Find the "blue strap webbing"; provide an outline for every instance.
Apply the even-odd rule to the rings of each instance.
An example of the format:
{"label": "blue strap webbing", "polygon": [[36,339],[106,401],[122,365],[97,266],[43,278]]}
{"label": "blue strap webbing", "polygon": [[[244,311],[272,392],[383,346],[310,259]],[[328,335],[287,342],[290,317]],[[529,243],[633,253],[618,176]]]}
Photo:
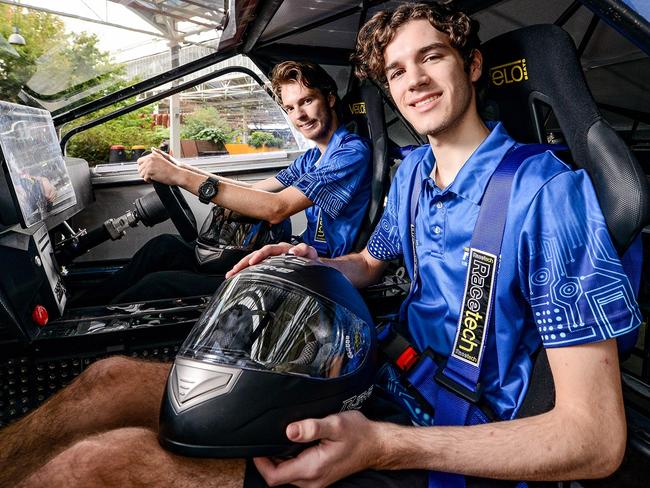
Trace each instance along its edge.
{"label": "blue strap webbing", "polygon": [[[470,361],[457,355],[453,349],[445,365],[439,367],[431,357],[424,356],[407,376],[407,381],[435,408],[435,425],[472,425],[489,422],[488,417],[480,412],[475,404],[481,393],[479,381],[488,334],[494,319],[494,299],[499,259],[513,179],[518,168],[525,159],[548,150],[558,150],[558,146],[532,144],[530,145],[513,145],[504,156],[489,181],[482,200],[478,217],[471,240],[470,251],[494,257],[495,264],[492,283],[488,288],[487,314],[485,318],[485,325],[479,351],[475,361]],[[418,287],[415,224],[422,185],[417,179],[418,172],[414,170],[414,178],[411,202],[411,219],[410,226],[413,256],[413,281],[410,292],[411,297]],[[465,477],[457,474],[430,472],[429,481],[429,488],[445,487],[450,488],[465,487]],[[466,302],[471,270],[468,264],[468,275],[461,312]],[[461,313],[457,329],[457,340],[463,317]]]}

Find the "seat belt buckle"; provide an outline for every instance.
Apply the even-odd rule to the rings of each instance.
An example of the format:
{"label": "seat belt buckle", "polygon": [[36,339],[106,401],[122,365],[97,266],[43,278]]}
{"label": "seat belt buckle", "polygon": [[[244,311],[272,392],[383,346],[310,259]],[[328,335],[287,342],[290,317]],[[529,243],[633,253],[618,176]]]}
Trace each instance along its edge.
{"label": "seat belt buckle", "polygon": [[434,376],[434,380],[440,385],[470,403],[476,405],[478,404],[483,392],[483,386],[478,382],[476,386],[476,390],[472,390],[462,385],[448,376],[444,374],[446,366],[446,361],[439,365]]}
{"label": "seat belt buckle", "polygon": [[377,337],[384,353],[392,363],[396,365],[401,371],[408,372],[416,363],[419,359],[420,355],[412,345],[401,335],[394,330],[390,321],[377,326]]}
{"label": "seat belt buckle", "polygon": [[417,352],[412,346],[408,346],[402,353],[395,361],[395,365],[403,371],[408,372],[412,367],[418,360],[420,355]]}

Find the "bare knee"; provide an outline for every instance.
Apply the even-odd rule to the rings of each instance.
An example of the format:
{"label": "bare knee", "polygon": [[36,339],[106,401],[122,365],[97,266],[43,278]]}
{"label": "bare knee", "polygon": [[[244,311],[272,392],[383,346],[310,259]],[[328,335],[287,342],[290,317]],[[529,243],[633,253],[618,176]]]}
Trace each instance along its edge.
{"label": "bare knee", "polygon": [[108,420],[105,426],[109,428],[131,425],[140,425],[152,428],[157,425],[158,412],[170,366],[165,363],[149,362],[116,356],[93,363],[71,386],[67,394],[80,406],[86,406],[93,416],[100,415]]}
{"label": "bare knee", "polygon": [[76,382],[71,385],[77,392],[80,396],[87,397],[97,395],[113,397],[115,388],[121,390],[128,387],[135,377],[134,374],[138,363],[134,360],[125,357],[115,356],[92,363],[78,378]]}
{"label": "bare knee", "polygon": [[[107,487],[118,486],[122,481],[122,476],[129,467],[129,445],[128,441],[130,436],[140,437],[140,432],[146,429],[120,429],[86,438],[69,447],[51,460],[44,466],[21,484],[18,488],[27,488],[49,486],[53,488],[62,487],[76,487],[99,486]],[[153,433],[147,433],[145,437],[154,438]]]}
{"label": "bare knee", "polygon": [[48,463],[22,482],[17,488],[34,488],[44,486],[49,486],[53,488],[68,486],[72,488],[76,486],[101,486],[97,478],[102,476],[98,469],[98,462],[104,461],[102,444],[95,439],[86,439],[73,445],[52,459]]}
{"label": "bare knee", "polygon": [[165,363],[152,362],[133,359],[122,356],[115,356],[92,363],[78,378],[77,388],[90,391],[101,390],[113,395],[115,390],[122,391],[130,389],[140,390],[144,383],[149,387],[159,386],[161,393],[164,387],[165,380],[169,371],[170,365]]}

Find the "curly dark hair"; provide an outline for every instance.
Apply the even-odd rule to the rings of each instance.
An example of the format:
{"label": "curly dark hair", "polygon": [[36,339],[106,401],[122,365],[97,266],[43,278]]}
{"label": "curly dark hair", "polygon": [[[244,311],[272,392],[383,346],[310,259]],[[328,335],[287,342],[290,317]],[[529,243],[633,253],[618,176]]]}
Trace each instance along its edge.
{"label": "curly dark hair", "polygon": [[463,59],[465,70],[469,72],[474,50],[480,46],[480,41],[478,36],[479,24],[464,13],[453,9],[449,5],[437,4],[418,4],[411,3],[402,5],[393,11],[383,11],[376,14],[363,26],[357,37],[356,52],[351,56],[351,60],[355,67],[355,74],[361,79],[370,78],[386,85],[384,51],[386,47],[393,39],[398,28],[410,21],[423,19],[429,21],[433,27],[449,36],[451,46],[459,51]]}
{"label": "curly dark hair", "polygon": [[333,95],[336,100],[335,110],[339,116],[341,103],[338,93],[337,85],[334,79],[319,65],[309,62],[285,61],[275,66],[272,71],[271,76],[271,80],[272,90],[279,104],[282,105],[281,94],[281,85],[293,82],[297,82],[308,88],[318,89],[327,100],[329,95]]}

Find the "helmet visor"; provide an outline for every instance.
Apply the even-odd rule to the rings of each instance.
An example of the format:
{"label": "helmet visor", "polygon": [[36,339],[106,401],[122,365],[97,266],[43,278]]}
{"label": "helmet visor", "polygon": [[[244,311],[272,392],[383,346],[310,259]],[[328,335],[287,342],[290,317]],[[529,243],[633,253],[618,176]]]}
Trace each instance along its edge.
{"label": "helmet visor", "polygon": [[179,356],[220,364],[252,369],[303,375],[318,378],[333,378],[354,372],[361,365],[368,354],[371,344],[370,325],[345,308],[323,297],[304,290],[296,285],[276,278],[270,280],[267,276],[250,273],[237,276],[226,282],[210,303],[179,351]]}

